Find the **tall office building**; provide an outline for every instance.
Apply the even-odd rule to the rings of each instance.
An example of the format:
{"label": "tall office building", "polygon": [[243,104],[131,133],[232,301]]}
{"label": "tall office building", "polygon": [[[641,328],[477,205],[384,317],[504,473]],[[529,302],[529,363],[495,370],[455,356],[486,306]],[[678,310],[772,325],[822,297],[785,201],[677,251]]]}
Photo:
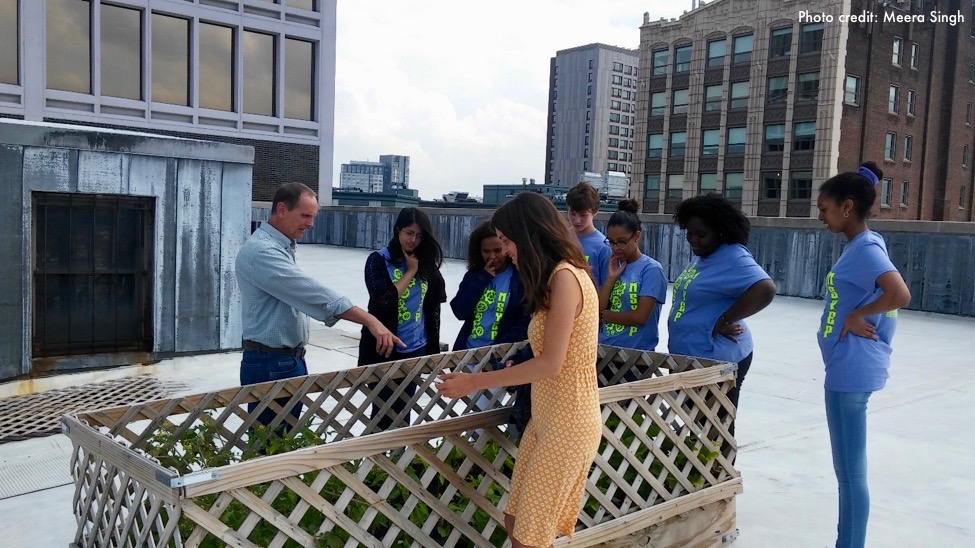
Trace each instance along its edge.
{"label": "tall office building", "polygon": [[546,154],[545,183],[550,185],[571,186],[579,182],[584,172],[614,172],[631,173],[636,109],[638,51],[596,43],[559,51],[551,60]]}
{"label": "tall office building", "polygon": [[777,0],[714,0],[676,19],[651,22],[648,12],[641,27],[640,76],[632,194],[642,201],[643,212],[671,212],[681,199],[715,190],[738,202],[747,215],[815,217],[818,185],[839,172],[854,171],[862,161],[875,160],[884,172],[873,213],[879,218],[973,221],[972,185],[975,136],[972,126],[972,104],[975,99],[975,59],[972,4],[956,0],[812,0],[800,3]]}
{"label": "tall office building", "polygon": [[299,181],[321,190],[321,203],[330,203],[333,146],[336,0],[220,0],[193,2],[175,0],[0,0],[0,117],[128,129],[254,146],[253,198],[268,201],[279,183]]}
{"label": "tall office building", "polygon": [[357,161],[352,161],[347,164],[342,164],[340,170],[340,183],[339,188],[342,190],[355,190],[367,193],[382,193],[384,188],[384,182],[386,169],[385,165],[379,162]]}
{"label": "tall office building", "polygon": [[380,155],[379,160],[386,168],[383,192],[408,189],[409,187],[409,165],[410,157],[401,155]]}

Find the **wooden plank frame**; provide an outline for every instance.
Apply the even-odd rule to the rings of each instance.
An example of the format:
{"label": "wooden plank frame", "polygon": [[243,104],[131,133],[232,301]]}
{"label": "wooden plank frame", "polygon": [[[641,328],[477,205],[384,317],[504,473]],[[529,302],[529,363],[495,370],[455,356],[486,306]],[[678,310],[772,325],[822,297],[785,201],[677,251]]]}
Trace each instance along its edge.
{"label": "wooden plank frame", "polygon": [[[65,430],[75,446],[72,469],[76,484],[73,504],[78,527],[74,543],[78,546],[313,546],[321,542],[350,546],[498,546],[506,544],[503,512],[518,444],[508,436],[513,391],[480,392],[455,400],[440,398],[433,383],[436,375],[449,370],[489,368],[491,358],[505,360],[527,343],[517,343],[422,357],[335,372],[63,416]],[[596,366],[604,424],[603,438],[588,480],[575,536],[557,540],[558,546],[580,546],[613,541],[700,507],[731,500],[730,510],[723,506],[723,526],[733,525],[733,497],[741,492],[741,477],[733,466],[737,446],[728,429],[736,413],[726,393],[734,386],[734,364],[601,345]],[[266,409],[276,416],[267,426],[259,424],[256,417]],[[377,423],[383,414],[392,418],[393,427],[380,432]],[[384,386],[394,391],[387,402],[375,397]],[[394,413],[393,401],[400,401],[406,410]],[[297,419],[290,413],[293,405],[302,405]]]}

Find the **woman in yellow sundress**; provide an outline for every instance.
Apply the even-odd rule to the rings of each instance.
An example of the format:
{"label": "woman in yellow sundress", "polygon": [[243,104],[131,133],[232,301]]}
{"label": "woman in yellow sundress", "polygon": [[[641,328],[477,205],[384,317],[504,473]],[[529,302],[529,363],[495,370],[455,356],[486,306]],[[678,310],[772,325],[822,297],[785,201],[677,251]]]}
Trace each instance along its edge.
{"label": "woman in yellow sundress", "polygon": [[532,417],[522,438],[513,473],[511,493],[505,513],[505,527],[514,548],[525,546],[549,547],[558,534],[572,535],[580,510],[586,481],[600,441],[602,428],[595,366],[598,340],[598,297],[589,274],[589,268],[576,239],[570,234],[568,226],[551,202],[539,194],[526,192],[518,195],[495,211],[492,221],[504,250],[518,269],[523,281],[528,309],[533,311],[528,333],[535,358],[517,366],[489,372],[443,374],[438,388],[444,396],[458,398],[480,389],[527,384],[532,384]]}

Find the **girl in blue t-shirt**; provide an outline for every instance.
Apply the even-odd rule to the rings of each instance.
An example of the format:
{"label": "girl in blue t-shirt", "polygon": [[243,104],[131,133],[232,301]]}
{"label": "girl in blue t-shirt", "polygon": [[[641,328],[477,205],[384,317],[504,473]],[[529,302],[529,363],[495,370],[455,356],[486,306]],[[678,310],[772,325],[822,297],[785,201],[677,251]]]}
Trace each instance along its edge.
{"label": "girl in blue t-shirt", "polygon": [[468,247],[467,270],[460,284],[457,294],[449,303],[456,317],[464,322],[453,347],[454,351],[497,344],[527,340],[527,329],[530,317],[524,307],[524,292],[517,270],[503,252],[501,242],[489,221],[483,221],[471,234]]}
{"label": "girl in blue t-shirt", "polygon": [[[670,353],[701,357],[737,363],[736,385],[727,395],[737,410],[741,386],[752,362],[754,341],[743,319],[769,306],[776,292],[776,286],[765,271],[757,263],[746,247],[751,224],[738,207],[719,194],[711,193],[686,199],[676,207],[674,219],[685,232],[694,258],[674,283],[672,305],[668,321],[668,348]],[[728,429],[733,436],[735,430],[733,421]]]}
{"label": "girl in blue t-shirt", "polygon": [[659,339],[658,328],[660,316],[660,305],[665,302],[668,282],[660,263],[641,252],[640,247],[642,235],[636,200],[630,199],[619,202],[618,209],[608,221],[606,243],[612,250],[607,267],[607,279],[599,289],[600,323],[599,343],[603,344],[650,351],[654,351]]}
{"label": "girl in blue t-shirt", "polygon": [[884,387],[890,362],[891,343],[896,325],[896,310],[910,303],[911,295],[903,279],[890,260],[882,237],[868,228],[866,223],[876,197],[875,186],[884,175],[874,162],[866,162],[855,172],[842,173],[822,183],[818,200],[819,218],[830,232],[843,234],[849,241],[826,277],[824,310],[817,336],[826,369],[825,402],[834,469],[839,486],[839,510],[837,547],[864,547],[869,509],[866,461],[866,408],[870,394]]}
{"label": "girl in blue t-shirt", "polygon": [[[418,208],[404,208],[399,213],[393,227],[394,233],[387,246],[369,255],[365,267],[365,282],[369,294],[368,311],[401,339],[405,346],[395,348],[391,356],[383,357],[376,352],[375,339],[366,328],[361,332],[358,361],[359,366],[412,358],[440,352],[440,304],[446,301],[445,283],[439,269],[442,263],[442,248],[432,232],[432,225],[428,216]],[[392,417],[388,414],[379,420],[378,428],[383,431],[392,425],[394,417],[406,409],[406,399],[415,394],[415,384],[409,383],[391,407]],[[381,389],[377,399],[380,403],[373,407],[373,419],[383,403],[394,396],[395,380]]]}

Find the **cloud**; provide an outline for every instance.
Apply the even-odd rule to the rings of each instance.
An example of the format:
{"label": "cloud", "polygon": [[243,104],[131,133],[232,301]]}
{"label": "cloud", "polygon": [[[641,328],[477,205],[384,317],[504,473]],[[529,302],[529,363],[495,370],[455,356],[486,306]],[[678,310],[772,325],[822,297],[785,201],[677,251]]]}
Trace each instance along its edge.
{"label": "cloud", "polygon": [[607,0],[597,3],[586,0],[503,0],[486,4],[439,0],[416,2],[363,0],[337,3],[337,36],[334,173],[333,186],[337,186],[340,164],[355,160],[377,160],[382,153],[411,155],[411,186],[428,200],[454,189],[480,195],[484,184],[521,182],[522,176],[544,181],[549,65],[556,51],[596,42],[637,49],[646,2]]}

